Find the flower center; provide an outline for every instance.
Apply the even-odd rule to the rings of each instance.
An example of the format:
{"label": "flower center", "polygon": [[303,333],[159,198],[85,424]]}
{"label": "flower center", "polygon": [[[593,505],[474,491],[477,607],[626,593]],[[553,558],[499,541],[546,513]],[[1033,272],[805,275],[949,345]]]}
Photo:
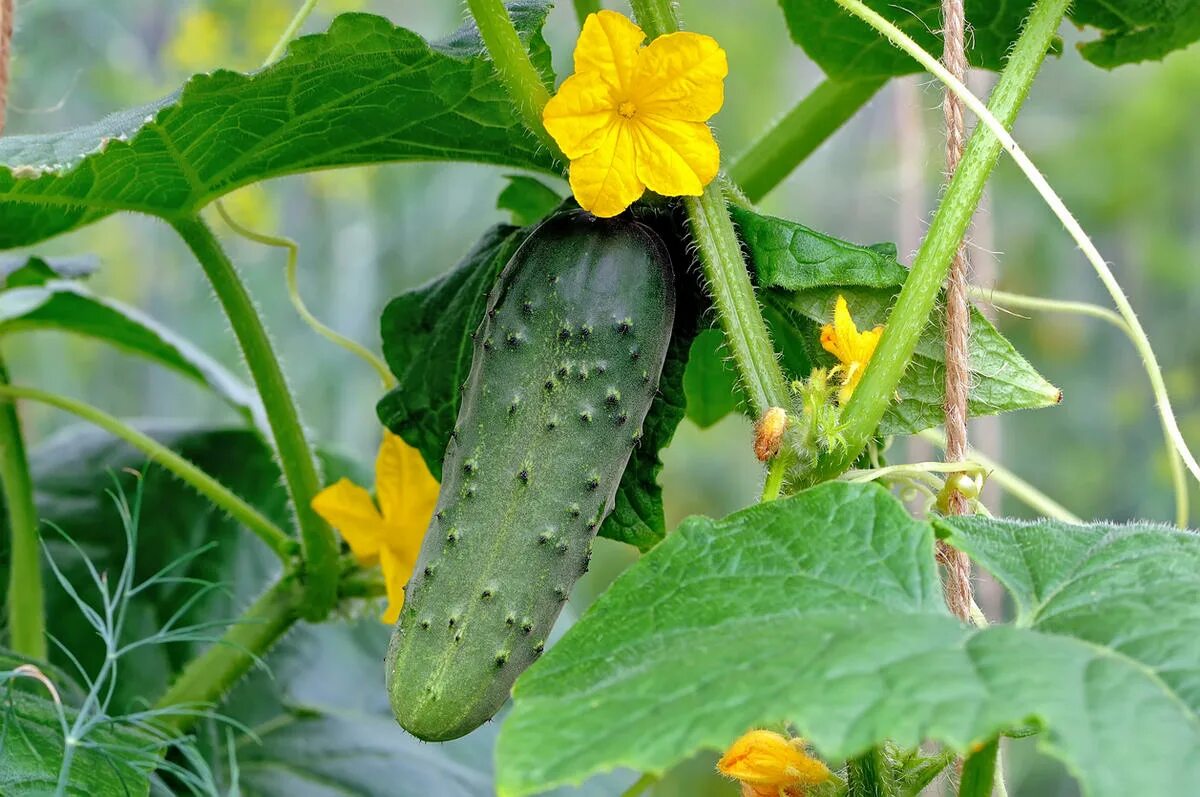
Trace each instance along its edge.
{"label": "flower center", "polygon": [[630,119],[634,117],[637,111],[636,105],[630,101],[623,101],[618,107],[618,114],[626,119]]}

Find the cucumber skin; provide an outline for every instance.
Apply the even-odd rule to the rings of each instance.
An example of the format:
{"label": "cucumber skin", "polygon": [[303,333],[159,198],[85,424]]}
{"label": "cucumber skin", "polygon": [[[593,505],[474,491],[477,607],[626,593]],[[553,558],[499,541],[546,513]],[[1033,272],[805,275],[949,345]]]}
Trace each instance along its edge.
{"label": "cucumber skin", "polygon": [[386,667],[389,698],[399,724],[421,740],[444,741],[464,736],[491,718],[503,705],[517,676],[537,658],[576,580],[587,570],[594,536],[611,508],[621,478],[656,392],[674,321],[675,289],[671,262],[664,244],[650,228],[629,220],[601,220],[580,212],[565,212],[545,220],[511,258],[489,296],[487,314],[475,334],[473,359],[455,429],[445,455],[441,490],[389,648]]}

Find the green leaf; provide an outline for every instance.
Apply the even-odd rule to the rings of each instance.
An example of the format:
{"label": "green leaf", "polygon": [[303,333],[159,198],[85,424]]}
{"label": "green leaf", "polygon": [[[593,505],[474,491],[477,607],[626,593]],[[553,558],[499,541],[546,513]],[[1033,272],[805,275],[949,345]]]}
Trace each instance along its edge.
{"label": "green leaf", "polygon": [[[878,246],[861,247],[813,231],[797,223],[737,209],[734,214],[755,268],[765,305],[779,313],[792,315],[793,343],[777,331],[776,343],[785,354],[799,341],[817,366],[832,366],[837,361],[819,347],[815,325],[830,323],[837,296],[843,295],[860,330],[884,323],[909,271]],[[1051,406],[1061,401],[1061,391],[1046,381],[978,311],[972,309],[969,335],[971,382],[968,409],[972,416]],[[912,433],[938,425],[943,421],[944,363],[943,320],[939,314],[921,335],[912,363],[897,388],[898,399],[888,408],[880,427],[880,434]],[[808,320],[811,324],[800,323],[795,315]]]}
{"label": "green leaf", "polygon": [[[64,762],[64,720],[70,726],[78,715],[74,709],[58,705],[47,697],[34,695],[22,689],[12,689],[6,673],[0,672],[0,793],[9,797],[39,797],[56,792]],[[96,795],[146,795],[149,791],[149,776],[155,767],[160,746],[156,741],[123,727],[104,724],[90,730],[84,738],[85,744],[76,746],[67,766],[67,779],[63,793],[75,797],[92,797]]]}
{"label": "green leaf", "polygon": [[[336,18],[328,32],[295,40],[283,60],[251,75],[222,70],[193,77],[179,92],[151,104],[117,113],[94,124],[57,134],[4,137],[0,147],[0,248],[20,247],[90,223],[117,211],[137,211],[165,217],[190,216],[209,202],[241,186],[282,175],[334,167],[417,160],[467,160],[555,172],[552,157],[524,130],[472,24],[433,44],[379,16],[348,14]],[[539,30],[551,6],[542,0],[528,0],[510,5],[513,19],[549,86],[553,81],[549,52]]]}
{"label": "green leaf", "polygon": [[[502,225],[491,229],[453,271],[422,287],[396,297],[386,307],[381,319],[381,335],[384,355],[399,384],[377,404],[377,414],[384,425],[420,451],[432,474],[440,480],[443,455],[460,406],[460,387],[467,379],[473,354],[471,335],[484,317],[487,294],[502,269],[530,231]],[[685,256],[675,234],[660,229],[672,252],[678,281],[676,321],[659,385],[659,392],[644,422],[642,441],[631,457],[615,499],[614,507],[598,534],[648,550],[666,534],[660,487],[656,480],[662,466],[658,452],[668,444],[685,412],[683,378],[702,303],[699,286],[678,265]]]}
{"label": "green leaf", "polygon": [[702,749],[721,750],[748,728],[789,721],[832,763],[857,756],[888,739],[907,749],[931,738],[961,753],[1032,720],[1044,728],[1042,748],[1068,765],[1089,797],[1189,793],[1200,776],[1200,691],[1196,677],[1200,653],[1200,536],[1156,528],[1080,527],[946,520],[951,542],[980,553],[980,563],[1016,585],[1014,597],[1026,607],[1042,607],[1036,622],[1027,608],[1019,625],[966,628],[946,612],[934,563],[933,532],[880,487],[835,482],[716,521],[693,517],[617,580],[577,625],[516,683],[513,712],[503,726],[497,753],[500,795],[514,797],[620,766],[657,773]]}
{"label": "green leaf", "polygon": [[1072,5],[1070,16],[1077,25],[1097,28],[1101,34],[1099,39],[1082,43],[1078,47],[1083,57],[1098,66],[1110,69],[1123,64],[1160,59],[1175,50],[1181,49],[1200,39],[1200,5],[1191,0],[1079,0]]}
{"label": "green leaf", "polygon": [[718,422],[726,415],[738,409],[740,403],[740,390],[737,380],[737,374],[725,353],[723,331],[711,328],[702,331],[695,337],[683,382],[686,399],[686,416],[701,428],[707,428]]}
{"label": "green leaf", "polygon": [[562,198],[556,191],[537,179],[524,175],[507,175],[508,183],[497,198],[497,208],[511,212],[513,224],[520,226],[529,226],[537,223],[556,209],[562,202]]}
{"label": "green leaf", "polygon": [[210,389],[249,419],[257,421],[262,417],[261,403],[256,393],[219,363],[189,341],[135,308],[97,296],[74,280],[78,273],[38,258],[31,258],[25,265],[9,274],[0,293],[0,335],[39,330],[58,330],[101,340],[178,372]]}
{"label": "green leaf", "polygon": [[[824,0],[780,0],[792,38],[831,78],[848,80],[897,76],[922,71],[922,67],[908,55],[900,51],[864,22],[852,16],[835,3]],[[965,11],[970,34],[966,56],[972,66],[998,71],[1003,68],[1008,51],[1020,32],[1020,27],[1031,6],[1026,0],[965,0]],[[928,51],[941,54],[942,42],[936,32],[941,30],[941,3],[933,0],[864,0],[867,5],[888,19]]]}

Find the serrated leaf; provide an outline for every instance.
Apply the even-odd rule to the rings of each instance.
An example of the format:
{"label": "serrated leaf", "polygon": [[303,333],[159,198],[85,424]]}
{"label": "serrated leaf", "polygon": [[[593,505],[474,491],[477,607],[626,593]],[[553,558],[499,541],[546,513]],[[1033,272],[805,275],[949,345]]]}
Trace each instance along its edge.
{"label": "serrated leaf", "polygon": [[0,335],[40,330],[57,330],[100,340],[178,372],[208,388],[259,426],[265,428],[261,404],[256,393],[219,363],[185,338],[135,308],[95,295],[75,280],[79,274],[66,270],[67,278],[61,268],[39,258],[32,258],[25,265],[9,274],[0,290]]}
{"label": "serrated leaf", "polygon": [[[335,19],[328,32],[295,40],[282,61],[250,75],[221,70],[193,77],[181,90],[157,102],[114,114],[94,124],[57,134],[4,137],[0,148],[0,249],[26,245],[125,210],[169,217],[192,214],[211,201],[243,185],[278,176],[333,167],[416,160],[467,160],[555,172],[553,159],[523,127],[481,43],[472,24],[433,44],[379,16],[347,13]],[[510,5],[511,15],[548,85],[553,82],[549,51],[539,31],[550,6],[542,0],[527,0]]]}
{"label": "serrated leaf", "polygon": [[[62,723],[64,716],[69,726],[77,716],[73,708],[57,706],[51,699],[9,687],[11,682],[0,685],[0,793],[9,797],[40,797],[57,792],[66,747]],[[146,795],[149,791],[149,775],[156,766],[160,744],[130,729],[105,724],[94,728],[84,737],[85,744],[77,745],[68,764],[68,776],[63,793],[72,797],[93,797],[97,795]]]}
{"label": "serrated leaf", "polygon": [[[907,749],[929,738],[960,752],[1034,719],[1044,726],[1043,750],[1065,762],[1089,797],[1188,793],[1200,777],[1200,705],[1192,686],[1200,645],[1194,619],[1200,602],[1200,537],[1180,532],[1132,529],[1117,554],[1056,560],[1056,550],[1096,549],[1096,528],[1043,524],[1052,542],[1039,545],[1014,538],[1002,524],[990,542],[1003,553],[982,556],[982,565],[1036,558],[1029,572],[1055,575],[1050,582],[1073,612],[1057,614],[1057,625],[968,628],[949,616],[942,602],[934,558],[932,527],[910,517],[896,499],[876,486],[828,483],[793,497],[749,508],[720,521],[692,518],[624,574],[572,630],[516,683],[513,712],[502,727],[497,754],[501,797],[516,797],[620,766],[656,773],[702,749],[721,750],[747,728],[788,721],[832,763],[889,740]],[[1105,607],[1134,607],[1143,597],[1150,606],[1181,608],[1185,617],[1178,627],[1169,613],[1144,633],[1141,616],[1105,612]],[[983,549],[972,526],[956,525],[950,541]],[[1175,568],[1166,584],[1143,579]],[[1160,558],[1165,548],[1183,556]]]}
{"label": "serrated leaf", "polygon": [[[909,271],[878,247],[857,246],[811,230],[798,223],[737,209],[734,214],[748,249],[765,305],[781,313],[796,313],[815,324],[830,323],[837,296],[843,294],[860,329],[884,323]],[[1046,381],[978,311],[972,309],[969,336],[971,380],[968,409],[972,416],[1051,406],[1061,401],[1061,391]],[[936,313],[933,322],[923,331],[911,363],[897,388],[897,395],[878,428],[881,434],[912,433],[941,424],[944,416],[944,320]],[[814,333],[800,325],[797,338],[816,365],[831,366],[837,362],[819,347]],[[787,354],[787,337],[776,333],[777,345]]]}
{"label": "serrated leaf", "polygon": [[[484,317],[487,294],[502,269],[530,231],[501,225],[490,230],[453,271],[422,287],[396,297],[386,307],[380,322],[384,356],[399,383],[377,403],[377,415],[384,425],[420,451],[431,472],[440,479],[444,452],[460,406],[460,387],[467,379],[473,354],[471,335]],[[658,542],[666,533],[660,489],[656,480],[662,466],[658,452],[668,444],[685,412],[683,376],[699,315],[699,288],[689,279],[681,279],[678,267],[676,321],[659,384],[659,391],[644,422],[642,440],[629,460],[611,512],[598,534],[646,550]],[[675,244],[668,241],[674,258],[682,256]]]}
{"label": "serrated leaf", "polygon": [[536,224],[555,210],[562,202],[562,197],[554,190],[538,179],[525,175],[507,175],[508,183],[497,198],[497,209],[510,211],[512,218],[512,223],[518,226],[530,226]]}
{"label": "serrated leaf", "polygon": [[1192,0],[1079,0],[1071,5],[1070,17],[1079,26],[1090,26],[1099,30],[1100,38],[1079,44],[1079,50],[1083,57],[1098,66],[1109,69],[1123,64],[1161,59],[1171,52],[1185,47],[1200,39],[1200,5]]}

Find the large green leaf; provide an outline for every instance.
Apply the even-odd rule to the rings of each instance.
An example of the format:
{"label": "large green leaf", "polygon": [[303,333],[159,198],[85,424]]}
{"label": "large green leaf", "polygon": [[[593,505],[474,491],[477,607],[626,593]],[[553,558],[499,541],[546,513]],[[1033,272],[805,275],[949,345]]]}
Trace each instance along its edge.
{"label": "large green leaf", "polygon": [[1011,587],[1022,606],[1043,608],[1041,621],[1027,608],[1019,625],[968,629],[948,614],[942,602],[930,525],[911,518],[897,500],[876,486],[829,483],[784,500],[749,508],[718,522],[694,517],[622,576],[571,631],[516,683],[514,710],[502,728],[498,751],[500,794],[513,797],[620,766],[656,773],[704,748],[720,750],[749,727],[788,721],[834,763],[889,739],[906,748],[932,738],[960,752],[1030,721],[1043,728],[1042,748],[1065,762],[1090,797],[1190,793],[1200,777],[1200,695],[1195,677],[1200,650],[1196,619],[1200,598],[1200,537],[1169,530],[951,521],[950,541],[975,553]]}
{"label": "large green leaf", "polygon": [[[1200,39],[1200,6],[1192,0],[1081,0],[1073,4],[1067,15],[1077,25],[1097,28],[1101,38],[1080,44],[1079,50],[1086,60],[1105,68],[1151,59],[1159,59]],[[780,0],[792,37],[829,76],[840,79],[881,78],[923,71],[919,64],[879,35],[874,29],[831,2],[823,0]],[[967,54],[971,65],[997,71],[1003,68],[1008,52],[1032,6],[1032,0],[966,0],[965,7],[969,30]],[[933,0],[865,0],[866,4],[892,22],[929,52],[941,54],[941,3]]]}
{"label": "large green leaf", "polygon": [[[443,454],[460,407],[460,388],[467,379],[473,354],[472,335],[484,316],[487,294],[502,269],[530,231],[501,225],[490,230],[452,272],[390,301],[381,318],[383,353],[399,384],[381,399],[376,409],[383,424],[419,450],[432,473],[440,479]],[[657,476],[662,467],[658,452],[667,445],[684,414],[683,376],[700,312],[699,288],[681,264],[686,256],[667,228],[670,220],[661,223],[675,262],[678,283],[676,321],[656,397],[643,426],[643,439],[631,457],[615,500],[614,509],[600,529],[600,535],[646,550],[662,539],[666,530]]]}
{"label": "large green leaf", "polygon": [[263,428],[261,403],[256,393],[219,363],[186,339],[135,308],[95,295],[73,278],[78,274],[44,259],[33,258],[8,274],[0,291],[0,335],[37,330],[57,330],[94,338],[106,342],[183,374],[205,386]]}
{"label": "large green leaf", "polygon": [[[799,332],[798,338],[817,365],[832,365],[836,361],[819,347],[815,325],[831,321],[837,296],[843,294],[860,329],[884,323],[908,272],[883,247],[862,247],[829,237],[793,222],[738,209],[734,214],[753,263],[765,305],[791,319]],[[980,313],[972,309],[969,341],[971,380],[968,410],[974,416],[1055,405],[1062,399],[1060,391],[1044,379]],[[897,389],[897,400],[890,406],[879,428],[882,434],[911,433],[935,426],[943,421],[944,361],[943,323],[939,314],[922,334],[911,363]],[[789,339],[777,333],[777,343],[786,353]]]}
{"label": "large green leaf", "polygon": [[[470,160],[554,172],[553,159],[522,126],[493,67],[484,55],[477,30],[470,24],[443,41],[431,43],[381,17],[349,13],[334,20],[329,32],[294,40],[284,60],[251,75],[222,70],[193,77],[179,92],[149,105],[116,113],[95,124],[56,134],[5,137],[0,146],[0,249],[24,245],[88,224],[116,211],[129,210],[169,217],[193,213],[212,200],[240,186],[281,175],[340,166],[432,159]],[[547,84],[553,83],[549,51],[539,31],[550,6],[543,0],[526,0],[510,5],[512,16]]]}

